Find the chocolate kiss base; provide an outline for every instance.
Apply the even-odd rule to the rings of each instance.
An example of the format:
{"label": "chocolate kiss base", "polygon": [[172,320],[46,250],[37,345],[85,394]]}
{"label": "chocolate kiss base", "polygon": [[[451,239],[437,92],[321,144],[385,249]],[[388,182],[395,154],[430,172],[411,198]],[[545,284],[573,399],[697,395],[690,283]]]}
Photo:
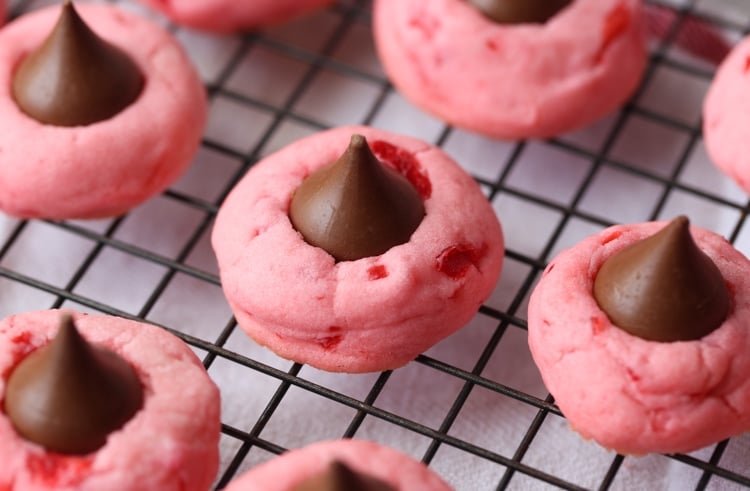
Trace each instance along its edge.
{"label": "chocolate kiss base", "polygon": [[720,271],[707,255],[700,250],[691,236],[687,217],[679,216],[654,235],[628,247],[608,259],[597,273],[594,285],[594,296],[602,309],[618,327],[632,334],[648,340],[667,342],[699,339],[719,327],[726,317],[730,308],[729,293]]}
{"label": "chocolate kiss base", "polygon": [[66,1],[62,7],[58,22],[43,44],[20,64],[13,78],[13,96],[20,109],[31,117],[42,123],[59,126],[83,126],[108,119],[118,113],[137,99],[143,88],[144,80],[138,66],[119,48],[105,41],[89,28],[78,14],[70,1]]}
{"label": "chocolate kiss base", "polygon": [[476,7],[486,16],[496,22],[501,23],[513,24],[528,23],[544,23],[555,15],[561,10],[571,3],[571,0],[468,0],[468,2]]}
{"label": "chocolate kiss base", "polygon": [[338,460],[334,460],[324,472],[309,478],[294,487],[289,491],[399,491],[385,482],[354,470],[346,464]]}
{"label": "chocolate kiss base", "polygon": [[127,362],[111,351],[91,345],[79,334],[70,316],[66,315],[62,320],[60,329],[52,342],[28,355],[13,371],[8,379],[5,400],[5,411],[16,429],[23,437],[54,452],[73,454],[86,454],[101,448],[106,442],[109,433],[122,427],[143,405],[143,393],[139,378]]}
{"label": "chocolate kiss base", "polygon": [[333,163],[318,170],[306,178],[295,192],[291,202],[289,215],[293,225],[310,244],[321,248],[340,261],[355,260],[385,253],[392,247],[408,242],[425,215],[425,210],[420,196],[408,180],[396,171],[382,164],[373,154],[363,136],[355,134],[343,155]]}

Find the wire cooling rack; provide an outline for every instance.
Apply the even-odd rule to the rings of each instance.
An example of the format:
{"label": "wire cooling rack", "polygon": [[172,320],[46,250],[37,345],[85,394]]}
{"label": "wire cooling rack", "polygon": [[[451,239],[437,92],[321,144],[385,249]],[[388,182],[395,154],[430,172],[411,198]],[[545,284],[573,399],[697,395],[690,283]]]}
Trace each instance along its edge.
{"label": "wire cooling rack", "polygon": [[[620,456],[584,440],[571,431],[543,385],[526,345],[526,299],[547,262],[560,250],[611,224],[689,215],[693,223],[727,236],[743,253],[750,253],[747,196],[710,164],[701,137],[701,102],[716,67],[710,37],[692,36],[697,27],[735,43],[750,28],[750,3],[745,0],[659,0],[647,4],[659,16],[648,70],[640,88],[623,109],[584,129],[550,141],[498,142],[452,128],[414,108],[396,92],[385,77],[373,49],[369,1],[342,0],[326,10],[273,29],[233,36],[219,36],[178,28],[129,0],[120,4],[167,25],[185,45],[206,84],[212,107],[203,144],[188,174],[165,193],[117,219],[90,221],[21,221],[0,215],[0,314],[59,307],[119,315],[159,324],[183,338],[198,353],[222,394],[221,468],[215,485],[218,490],[238,474],[287,450],[320,440],[345,437],[366,438],[397,448],[428,464],[458,490],[473,491],[511,489],[745,489],[750,487],[750,436],[744,435],[686,455]],[[399,370],[365,375],[330,374],[281,359],[250,342],[236,325],[221,292],[215,260],[208,241],[215,212],[230,189],[257,160],[298,138],[332,126],[357,122],[419,137],[443,147],[477,179],[501,219],[508,243],[503,275],[492,296],[466,327]],[[49,1],[15,1],[12,15],[53,3]]]}

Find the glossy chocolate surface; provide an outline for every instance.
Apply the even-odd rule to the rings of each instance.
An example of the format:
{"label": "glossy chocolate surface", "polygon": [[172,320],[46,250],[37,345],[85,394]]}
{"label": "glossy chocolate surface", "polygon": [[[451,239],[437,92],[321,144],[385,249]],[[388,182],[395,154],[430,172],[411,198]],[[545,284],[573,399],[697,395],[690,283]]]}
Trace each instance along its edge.
{"label": "glossy chocolate surface", "polygon": [[82,126],[109,119],[134,102],[141,92],[144,84],[143,77],[137,65],[119,48],[103,40],[86,25],[70,2],[66,2],[62,7],[60,16],[53,30],[40,47],[28,55],[19,65],[13,79],[13,96],[19,108],[29,116],[44,124],[60,126]]}
{"label": "glossy chocolate surface", "polygon": [[533,23],[544,23],[573,1],[571,0],[468,0],[468,2],[476,7],[486,16],[497,23],[510,24]]}
{"label": "glossy chocolate surface", "polygon": [[616,326],[636,336],[649,340],[667,342],[699,339],[717,329],[727,317],[730,307],[730,295],[720,271],[709,257],[698,248],[689,231],[689,220],[680,215],[659,232],[618,252],[605,261],[596,277],[594,285],[594,296],[600,307]]}
{"label": "glossy chocolate surface", "polygon": [[407,242],[420,223],[425,213],[423,202],[417,191],[406,178],[394,170],[381,164],[373,154],[363,136],[353,135],[349,146],[338,160],[318,170],[307,177],[295,192],[291,202],[289,215],[293,225],[311,245],[322,248],[339,261],[355,260],[385,253],[392,247]]}
{"label": "glossy chocolate surface", "polygon": [[79,333],[70,316],[66,315],[62,318],[60,330],[51,342],[31,353],[19,363],[11,373],[7,383],[4,405],[4,410],[18,433],[26,439],[54,452],[68,454],[86,454],[101,448],[110,433],[122,427],[143,405],[143,390],[138,375],[126,361],[112,351],[89,344]]}
{"label": "glossy chocolate surface", "polygon": [[341,461],[333,461],[324,472],[307,479],[301,483],[293,487],[290,491],[397,491],[395,488],[380,480],[355,471]]}

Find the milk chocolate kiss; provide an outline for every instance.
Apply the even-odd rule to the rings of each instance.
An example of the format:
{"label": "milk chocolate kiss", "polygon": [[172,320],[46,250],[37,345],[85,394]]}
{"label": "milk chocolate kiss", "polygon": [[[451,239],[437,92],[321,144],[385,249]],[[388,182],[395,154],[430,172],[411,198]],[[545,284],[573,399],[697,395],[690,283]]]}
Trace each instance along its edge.
{"label": "milk chocolate kiss", "polygon": [[636,336],[649,340],[665,342],[695,340],[703,337],[719,327],[727,316],[730,308],[730,296],[722,275],[710,258],[698,248],[689,232],[689,219],[680,215],[657,233],[622,250],[606,260],[595,278],[594,295],[600,307],[616,326]]}
{"label": "milk chocolate kiss", "polygon": [[571,0],[467,0],[482,12],[487,17],[498,23],[510,24],[531,23],[544,23],[573,1]]}
{"label": "milk chocolate kiss", "polygon": [[102,39],[89,28],[80,17],[71,2],[67,1],[62,7],[60,17],[51,33],[37,50],[30,53],[20,64],[14,76],[12,88],[14,99],[21,110],[41,123],[59,126],[84,126],[111,118],[136,100],[143,87],[143,77],[137,65],[120,49]]}
{"label": "milk chocolate kiss", "polygon": [[28,355],[12,372],[8,380],[4,404],[5,411],[16,430],[21,436],[54,452],[68,454],[84,454],[95,451],[104,445],[109,434],[123,426],[143,405],[143,391],[138,376],[130,365],[118,355],[106,349],[89,344],[78,332],[70,316],[64,316],[57,334],[51,342]]}
{"label": "milk chocolate kiss", "polygon": [[312,477],[293,487],[290,491],[398,491],[388,484],[378,479],[356,472],[345,464],[339,461],[333,461],[325,471]]}
{"label": "milk chocolate kiss", "polygon": [[364,137],[360,135],[353,135],[349,146],[338,160],[318,170],[307,177],[295,192],[291,202],[289,215],[295,229],[300,232],[307,242],[323,249],[340,261],[355,260],[384,253],[394,246],[408,242],[412,234],[421,222],[425,212],[422,200],[415,188],[401,174],[381,164],[371,151]]}

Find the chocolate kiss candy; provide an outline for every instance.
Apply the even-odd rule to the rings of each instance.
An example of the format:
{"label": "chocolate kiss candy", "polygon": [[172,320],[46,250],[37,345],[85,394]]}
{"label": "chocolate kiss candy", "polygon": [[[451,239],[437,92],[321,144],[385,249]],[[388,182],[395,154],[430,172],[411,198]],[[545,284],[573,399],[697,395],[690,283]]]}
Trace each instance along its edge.
{"label": "chocolate kiss candy", "polygon": [[695,340],[708,334],[720,326],[728,315],[730,304],[729,293],[720,271],[710,258],[697,247],[689,232],[689,222],[686,216],[679,216],[659,232],[624,249],[606,260],[597,275],[594,284],[594,295],[600,307],[616,326],[636,336],[649,340],[665,342]]}
{"label": "chocolate kiss candy", "polygon": [[12,90],[14,99],[21,110],[41,123],[60,126],[82,126],[105,120],[115,115],[136,100],[143,88],[143,77],[137,65],[120,49],[97,36],[82,20],[71,3],[67,1],[62,7],[61,14],[53,30],[40,47],[24,59],[14,75]]}
{"label": "chocolate kiss candy", "polygon": [[467,0],[476,7],[486,16],[498,23],[516,24],[525,23],[544,23],[569,4],[572,0]]}
{"label": "chocolate kiss candy", "polygon": [[384,482],[369,476],[354,471],[345,464],[339,461],[333,461],[324,472],[307,479],[294,487],[289,491],[396,491],[393,487]]}
{"label": "chocolate kiss candy", "polygon": [[364,137],[360,135],[353,135],[349,146],[339,159],[309,175],[294,193],[290,208],[290,218],[295,229],[300,232],[307,242],[323,249],[339,261],[354,260],[384,253],[394,246],[408,242],[413,232],[417,228],[425,214],[423,203],[416,189],[399,173],[382,165],[372,153]]}
{"label": "chocolate kiss candy", "polygon": [[70,316],[63,316],[59,332],[51,342],[28,355],[11,373],[6,387],[5,411],[16,430],[21,436],[54,452],[69,454],[83,454],[95,451],[104,445],[109,434],[123,426],[143,405],[143,391],[138,376],[130,365],[119,356],[109,350],[91,345],[79,334]]}

